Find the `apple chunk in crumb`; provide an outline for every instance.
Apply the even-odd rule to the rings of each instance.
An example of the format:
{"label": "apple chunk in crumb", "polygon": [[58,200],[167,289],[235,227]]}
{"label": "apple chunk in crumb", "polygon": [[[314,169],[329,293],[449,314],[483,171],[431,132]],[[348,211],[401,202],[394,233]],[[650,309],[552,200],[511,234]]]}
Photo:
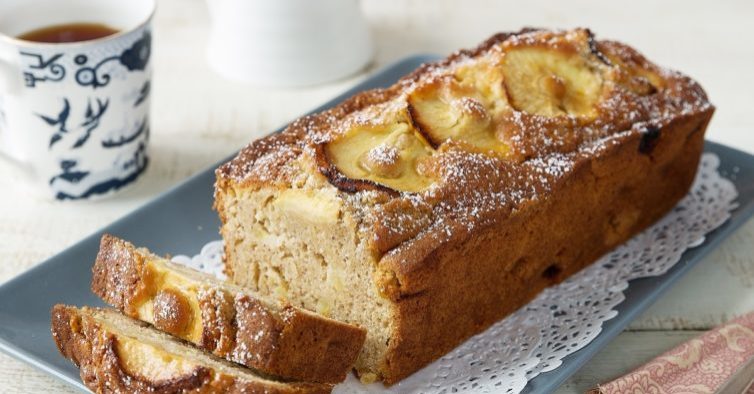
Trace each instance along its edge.
{"label": "apple chunk in crumb", "polygon": [[115,343],[115,351],[122,368],[129,374],[145,379],[152,382],[165,383],[176,380],[182,377],[190,377],[194,375],[199,371],[201,367],[195,363],[175,355],[149,344],[141,342],[133,338],[126,336],[120,336]]}
{"label": "apple chunk in crumb", "polygon": [[341,206],[334,194],[327,191],[312,190],[304,189],[287,189],[280,192],[277,197],[272,203],[274,208],[280,211],[285,215],[289,215],[296,219],[315,224],[335,224],[340,216]]}

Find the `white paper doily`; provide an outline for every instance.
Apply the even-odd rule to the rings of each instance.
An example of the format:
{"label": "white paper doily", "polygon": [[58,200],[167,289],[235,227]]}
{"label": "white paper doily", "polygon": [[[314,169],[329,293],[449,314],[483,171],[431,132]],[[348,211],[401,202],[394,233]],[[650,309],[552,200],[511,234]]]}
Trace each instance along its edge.
{"label": "white paper doily", "polygon": [[[564,357],[586,346],[599,334],[603,323],[618,315],[614,308],[624,300],[624,291],[633,279],[661,275],[678,262],[684,250],[703,244],[705,235],[725,222],[736,207],[737,192],[733,184],[718,173],[719,159],[716,154],[704,153],[697,176],[690,192],[676,207],[661,220],[582,271],[556,286],[547,289],[527,305],[482,333],[473,337],[445,356],[387,390],[379,383],[364,386],[353,376],[335,388],[335,393],[519,393],[531,379],[543,372],[551,371],[561,364]],[[172,260],[223,278],[222,241],[214,241],[206,244],[198,256],[175,256]]]}

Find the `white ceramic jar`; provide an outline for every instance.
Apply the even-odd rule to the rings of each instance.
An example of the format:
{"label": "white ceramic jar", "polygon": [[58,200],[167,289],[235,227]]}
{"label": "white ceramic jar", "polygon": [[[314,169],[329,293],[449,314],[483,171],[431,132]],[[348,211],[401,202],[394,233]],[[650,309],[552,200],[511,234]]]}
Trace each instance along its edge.
{"label": "white ceramic jar", "polygon": [[310,85],[336,80],[354,73],[366,66],[372,57],[373,50],[368,27],[357,0],[208,0],[211,23],[208,53],[208,60],[213,69],[227,78],[260,86],[281,87],[294,87]]}

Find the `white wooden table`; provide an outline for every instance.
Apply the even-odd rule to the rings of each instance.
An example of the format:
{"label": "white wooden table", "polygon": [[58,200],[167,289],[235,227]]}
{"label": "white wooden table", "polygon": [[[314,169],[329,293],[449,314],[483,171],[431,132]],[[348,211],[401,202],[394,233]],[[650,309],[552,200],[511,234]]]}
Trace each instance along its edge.
{"label": "white wooden table", "polygon": [[[0,168],[0,282],[4,282],[142,204],[177,182],[225,157],[255,137],[259,137],[358,82],[375,69],[413,53],[448,53],[458,48],[472,46],[498,30],[516,30],[523,26],[569,27],[588,26],[601,37],[617,38],[638,48],[652,60],[682,70],[701,82],[718,108],[707,137],[754,154],[754,34],[750,33],[754,15],[754,2],[744,0],[721,2],[680,0],[657,2],[649,0],[616,2],[578,0],[569,2],[468,0],[364,0],[363,7],[373,30],[377,51],[374,63],[366,72],[339,82],[312,88],[293,90],[260,89],[223,80],[208,68],[204,53],[208,26],[205,4],[199,0],[161,0],[156,18],[154,55],[153,126],[150,169],[140,182],[115,197],[98,202],[58,203],[33,198],[18,187],[20,174],[2,162]],[[701,263],[584,368],[560,388],[559,393],[583,392],[596,384],[618,377],[673,346],[738,314],[754,309],[754,224],[752,220]],[[0,355],[0,393],[71,392],[70,387],[8,356]]]}

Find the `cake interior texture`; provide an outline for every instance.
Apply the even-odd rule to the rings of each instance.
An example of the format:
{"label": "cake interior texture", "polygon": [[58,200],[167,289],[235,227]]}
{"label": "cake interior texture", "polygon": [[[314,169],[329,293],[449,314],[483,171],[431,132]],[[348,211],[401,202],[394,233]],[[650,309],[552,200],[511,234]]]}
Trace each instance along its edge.
{"label": "cake interior texture", "polygon": [[[233,267],[232,281],[252,288],[257,292],[279,297],[301,307],[335,319],[355,324],[367,329],[367,339],[357,362],[358,370],[375,368],[390,338],[391,312],[390,301],[382,297],[373,280],[374,270],[379,258],[369,247],[369,241],[359,229],[359,219],[342,207],[334,192],[278,191],[242,194],[234,199],[225,212],[232,218],[224,227],[224,234],[242,235],[249,244],[239,245],[232,261],[245,262]],[[225,238],[229,242],[237,242],[238,238]]]}
{"label": "cake interior texture", "polygon": [[217,171],[215,206],[221,216],[227,271],[233,282],[327,316],[366,328],[369,334],[355,367],[362,379],[395,383],[448,352],[465,340],[521,307],[546,287],[558,283],[659,219],[684,196],[693,181],[703,146],[704,133],[714,110],[701,87],[685,75],[658,67],[630,47],[616,42],[598,40],[586,29],[563,31],[530,30],[495,35],[477,48],[459,52],[442,61],[425,65],[389,88],[364,92],[325,112],[296,120],[284,132],[253,142]]}

